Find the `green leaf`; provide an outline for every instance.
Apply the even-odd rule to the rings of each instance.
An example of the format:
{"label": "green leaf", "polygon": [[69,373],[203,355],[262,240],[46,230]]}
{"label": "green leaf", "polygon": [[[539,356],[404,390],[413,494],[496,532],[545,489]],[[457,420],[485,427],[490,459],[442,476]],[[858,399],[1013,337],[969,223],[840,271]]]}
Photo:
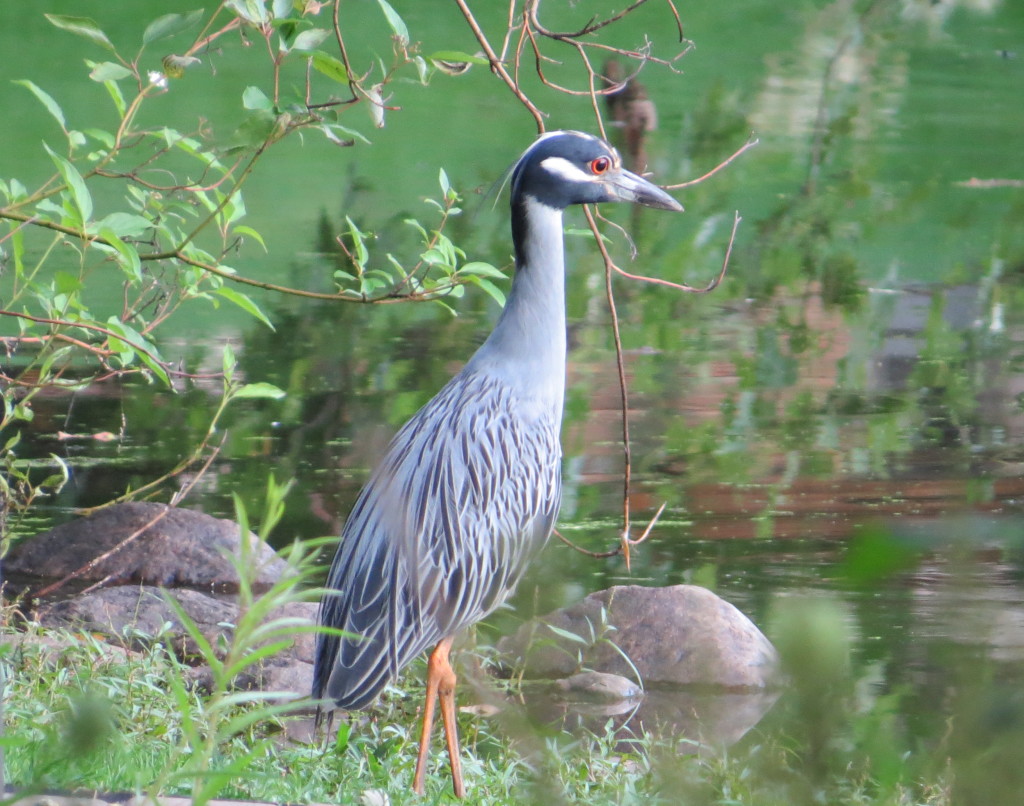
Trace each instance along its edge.
{"label": "green leaf", "polygon": [[488,263],[477,261],[465,263],[460,269],[459,273],[473,274],[479,276],[490,277],[500,279],[506,279],[506,275],[501,271]]}
{"label": "green leaf", "polygon": [[84,130],[84,133],[107,148],[112,148],[115,142],[114,135],[107,131],[94,128],[89,128]]}
{"label": "green leaf", "polygon": [[368,253],[364,241],[366,234],[360,231],[351,218],[346,215],[346,221],[349,227],[349,231],[354,252],[354,260],[360,270],[363,270],[368,259]]}
{"label": "green leaf", "polygon": [[479,276],[472,276],[467,279],[480,287],[502,307],[504,307],[506,299],[504,292],[490,280]]}
{"label": "green leaf", "polygon": [[140,281],[142,277],[141,263],[138,252],[134,246],[125,242],[109,228],[105,227],[99,229],[99,236],[105,240],[118,255],[118,262],[127,273],[136,281]]}
{"label": "green leaf", "polygon": [[122,212],[113,212],[96,222],[98,228],[111,230],[117,237],[122,237],[140,238],[155,226],[153,222],[143,216]]}
{"label": "green leaf", "polygon": [[36,486],[40,489],[46,488],[54,492],[58,491],[70,480],[70,471],[65,461],[55,454],[51,453],[50,457],[56,462],[59,471],[50,475]]}
{"label": "green leaf", "polygon": [[458,62],[482,65],[486,65],[490,63],[486,58],[479,56],[471,55],[464,52],[446,50],[433,53],[426,57],[433,61]]}
{"label": "green leaf", "polygon": [[169,387],[171,386],[169,377],[154,346],[132,327],[120,321],[115,315],[107,319],[107,329],[117,334],[118,338],[108,337],[112,349],[119,353],[122,362],[129,365],[136,358],[146,366],[161,380]]}
{"label": "green leaf", "polygon": [[273,114],[264,110],[256,109],[249,112],[239,127],[233,132],[228,145],[229,150],[236,150],[240,148],[250,148],[262,146],[270,137],[274,131],[277,120]]}
{"label": "green leaf", "polygon": [[224,5],[234,11],[241,18],[251,23],[258,25],[269,21],[270,17],[261,0],[226,0]]}
{"label": "green leaf", "polygon": [[113,81],[117,81],[128,77],[132,75],[132,71],[118,63],[110,62],[100,62],[94,66],[89,75],[91,79],[98,82]]}
{"label": "green leaf", "polygon": [[403,222],[417,230],[424,242],[428,242],[429,238],[427,232],[417,219],[404,219]]}
{"label": "green leaf", "polygon": [[222,364],[225,381],[228,383],[232,380],[236,363],[236,358],[233,350],[229,343],[225,343],[222,352]]}
{"label": "green leaf", "polygon": [[55,153],[44,142],[44,147],[51,157],[68,187],[76,207],[81,217],[81,221],[83,225],[89,221],[93,211],[92,199],[84,180],[73,164],[65,158]]}
{"label": "green leaf", "polygon": [[322,51],[314,51],[311,56],[313,67],[319,72],[339,83],[347,84],[349,80],[349,75],[343,63],[336,58]]}
{"label": "green leaf", "polygon": [[279,38],[279,51],[283,54],[287,54],[292,47],[295,38],[299,29],[298,21],[290,18],[284,19],[280,19],[275,16],[275,26],[277,30]]}
{"label": "green leaf", "polygon": [[249,86],[243,92],[242,100],[244,108],[252,110],[260,110],[269,112],[273,112],[273,103],[258,86]]}
{"label": "green leaf", "polygon": [[261,234],[253,228],[246,225],[238,225],[231,231],[236,235],[244,235],[254,238],[264,249],[266,252],[267,247]]}
{"label": "green leaf", "polygon": [[428,83],[429,73],[429,67],[427,62],[421,55],[415,55],[413,58],[413,62],[416,68],[420,82],[425,85]]}
{"label": "green leaf", "polygon": [[62,130],[66,130],[66,122],[62,110],[55,100],[46,92],[31,81],[27,80],[16,80],[13,83],[23,86],[30,90],[44,106],[47,110],[58,122]]}
{"label": "green leaf", "polygon": [[449,257],[441,250],[435,247],[427,250],[420,254],[420,259],[424,262],[433,266],[438,266],[447,268],[454,271],[454,267]]}
{"label": "green leaf", "polygon": [[400,41],[402,45],[407,45],[410,41],[408,29],[404,22],[391,5],[385,0],[377,0],[394,34]]}
{"label": "green leaf", "polygon": [[[359,140],[367,144],[371,143],[364,135],[357,131],[340,125],[335,123],[324,123],[319,127],[330,141],[338,145],[345,146],[349,146],[354,145],[354,140]],[[342,139],[339,134],[347,139]]]}
{"label": "green leaf", "polygon": [[63,271],[58,270],[54,276],[54,287],[57,293],[67,295],[74,294],[85,288],[80,276]]}
{"label": "green leaf", "polygon": [[584,645],[589,645],[588,641],[582,637],[576,634],[550,624],[544,624],[548,629],[556,635],[570,641]]}
{"label": "green leaf", "polygon": [[204,9],[196,9],[185,15],[173,13],[161,16],[151,22],[146,28],[143,34],[143,44],[147,45],[154,41],[172,36],[183,31],[199,22],[204,15]]}
{"label": "green leaf", "polygon": [[258,382],[245,385],[234,391],[231,395],[235,398],[262,399],[280,399],[286,397],[286,392],[277,387],[272,384],[264,382]]}
{"label": "green leaf", "polygon": [[118,84],[112,81],[105,81],[104,85],[113,102],[118,113],[119,117],[123,118],[126,112],[126,102]]}
{"label": "green leaf", "polygon": [[312,51],[317,47],[329,36],[330,32],[325,29],[313,28],[299,33],[295,38],[292,44],[292,49],[302,51]]}
{"label": "green leaf", "polygon": [[214,289],[213,293],[226,299],[247,312],[264,323],[272,330],[275,330],[271,322],[259,307],[247,296],[225,286]]}
{"label": "green leaf", "polygon": [[113,44],[95,22],[89,18],[64,15],[44,14],[47,20],[57,27],[88,39],[111,51],[115,51]]}

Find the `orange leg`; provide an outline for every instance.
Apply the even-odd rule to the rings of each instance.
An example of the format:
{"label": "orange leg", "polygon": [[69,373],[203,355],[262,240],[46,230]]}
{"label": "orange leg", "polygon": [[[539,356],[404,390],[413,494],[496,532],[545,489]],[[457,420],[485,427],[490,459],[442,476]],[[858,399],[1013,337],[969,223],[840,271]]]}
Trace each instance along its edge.
{"label": "orange leg", "polygon": [[423,794],[426,762],[434,717],[435,703],[439,699],[444,730],[449,754],[454,793],[459,799],[465,796],[458,739],[454,693],[456,682],[456,676],[449,662],[449,654],[453,639],[449,637],[439,642],[429,657],[424,717],[413,787],[414,793]]}

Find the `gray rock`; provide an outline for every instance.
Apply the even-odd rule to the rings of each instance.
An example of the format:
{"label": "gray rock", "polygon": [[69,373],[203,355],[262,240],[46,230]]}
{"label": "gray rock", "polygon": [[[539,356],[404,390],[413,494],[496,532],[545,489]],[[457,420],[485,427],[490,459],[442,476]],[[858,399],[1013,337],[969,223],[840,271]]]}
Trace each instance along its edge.
{"label": "gray rock", "polygon": [[617,702],[627,700],[635,700],[643,695],[642,689],[634,682],[620,675],[589,671],[579,673],[555,682],[554,687],[561,697],[567,700],[593,702]]}
{"label": "gray rock", "polygon": [[273,692],[306,697],[310,695],[313,681],[313,667],[311,663],[303,662],[290,656],[276,655],[261,662],[252,674],[248,687],[267,692]]}
{"label": "gray rock", "polygon": [[[143,649],[157,640],[172,648],[186,663],[202,660],[199,646],[183,627],[175,610],[166,600],[165,595],[173,596],[192,620],[220,658],[239,614],[237,606],[229,599],[220,599],[188,589],[165,591],[149,586],[119,586],[98,590],[42,607],[37,614],[43,627],[73,629],[105,634],[130,649]],[[238,688],[285,692],[305,696],[309,694],[312,683],[312,664],[315,640],[312,633],[296,631],[290,646],[247,668],[233,683]],[[292,602],[272,612],[268,620],[286,618],[310,624],[315,623],[317,604],[308,602]],[[212,677],[208,667],[200,666],[191,675],[192,682],[204,689],[212,687]]]}
{"label": "gray rock", "polygon": [[[121,641],[129,648],[140,649],[158,640],[172,647],[181,658],[188,659],[200,654],[199,647],[183,628],[178,615],[159,589],[151,586],[119,586],[98,590],[42,607],[37,616],[44,627],[77,629],[101,633]],[[188,589],[178,589],[170,592],[215,650],[223,644],[238,614],[237,608],[231,603]]]}
{"label": "gray rock", "polygon": [[[521,628],[515,635],[499,642],[499,649],[524,663],[526,678],[565,678],[582,667],[632,678],[638,673],[646,689],[655,686],[712,686],[735,691],[763,689],[773,683],[778,663],[777,652],[764,635],[737,608],[703,587],[681,585],[662,588],[618,586],[592,594],[573,606],[555,612]],[[566,632],[583,640],[573,640],[564,636]]]}
{"label": "gray rock", "polygon": [[[240,687],[307,697],[311,693],[313,678],[313,663],[315,652],[315,633],[307,631],[301,632],[296,631],[290,646],[262,660],[247,670],[243,679],[235,682]],[[318,605],[313,602],[291,602],[273,611],[267,619],[271,621],[284,618],[311,625],[316,623]],[[297,631],[300,625],[296,623]]]}
{"label": "gray rock", "polygon": [[[107,507],[90,516],[66,523],[17,545],[5,561],[5,570],[49,578],[62,578],[85,567],[79,579],[225,590],[237,590],[238,577],[229,557],[239,554],[241,547],[238,524],[198,512],[170,507],[160,503],[132,502]],[[266,544],[250,533],[251,561],[256,567],[254,589],[265,589],[277,581],[287,566]],[[112,551],[125,540],[123,547]]]}

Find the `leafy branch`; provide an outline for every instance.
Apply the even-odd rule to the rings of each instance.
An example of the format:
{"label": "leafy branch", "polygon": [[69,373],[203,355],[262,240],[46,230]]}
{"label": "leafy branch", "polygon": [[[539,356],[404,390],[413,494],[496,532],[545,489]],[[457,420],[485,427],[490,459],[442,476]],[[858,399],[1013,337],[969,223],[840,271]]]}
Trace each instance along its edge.
{"label": "leafy branch", "polygon": [[[588,100],[597,130],[606,133],[602,100],[619,95],[649,67],[677,71],[676,62],[690,50],[674,0],[659,3],[678,43],[661,53],[643,36],[629,48],[611,44],[624,21],[650,2],[638,0],[607,16],[587,19],[568,30],[556,30],[543,22],[540,0],[509,0],[503,25],[487,31],[475,16],[471,0],[454,0],[480,50],[476,55],[448,49],[425,54],[388,0],[376,0],[390,34],[376,57],[361,64],[349,41],[363,33],[350,24],[340,1],[223,0],[212,10],[165,14],[149,22],[134,47],[121,47],[94,20],[66,15],[45,15],[58,30],[85,39],[99,56],[87,63],[83,79],[101,86],[109,99],[106,126],[93,119],[76,128],[56,98],[28,78],[19,82],[57,123],[61,143],[44,147],[53,172],[31,189],[15,177],[0,177],[0,321],[13,324],[0,338],[8,359],[0,370],[4,406],[0,432],[32,419],[32,399],[45,388],[65,393],[105,381],[143,378],[172,388],[199,378],[162,354],[161,327],[179,312],[198,304],[235,306],[270,328],[273,323],[248,292],[253,289],[310,299],[363,304],[433,302],[447,306],[473,285],[503,303],[502,270],[471,258],[450,236],[450,222],[461,213],[459,195],[441,170],[439,197],[427,200],[429,215],[405,220],[420,241],[413,254],[380,253],[353,213],[336,241],[339,258],[326,291],[294,287],[250,277],[236,268],[252,245],[264,247],[264,237],[247,223],[243,190],[284,138],[315,132],[341,148],[369,146],[354,113],[364,111],[363,126],[385,127],[388,114],[400,112],[400,80],[428,85],[438,72],[454,75],[484,64],[543,132],[547,115],[535,99],[538,88]],[[224,146],[218,146],[203,121],[180,128],[161,118],[151,103],[224,54],[254,43],[264,55],[264,72],[240,93],[238,127]],[[113,315],[92,300],[97,275],[110,279],[112,270],[121,290],[118,309]],[[212,459],[208,438],[169,473],[174,478],[190,465]],[[609,271],[632,280],[671,283],[628,273],[613,263],[598,238]],[[159,57],[159,69],[149,69],[152,52],[173,38],[184,45]],[[226,375],[221,408],[233,397]],[[630,66],[618,72],[608,68],[616,59]],[[628,430],[624,430],[628,500]],[[627,499],[624,533],[630,532]],[[717,169],[739,156],[751,141]],[[629,408],[623,379],[623,407]]]}

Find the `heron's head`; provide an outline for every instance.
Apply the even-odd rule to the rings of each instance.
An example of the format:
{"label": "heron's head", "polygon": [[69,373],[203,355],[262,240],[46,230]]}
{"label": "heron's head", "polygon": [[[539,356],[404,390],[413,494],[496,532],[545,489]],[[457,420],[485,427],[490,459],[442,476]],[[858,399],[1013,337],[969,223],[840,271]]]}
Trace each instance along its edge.
{"label": "heron's head", "polygon": [[514,167],[511,182],[511,195],[513,206],[528,196],[550,208],[561,209],[577,204],[625,201],[667,210],[682,211],[682,205],[654,184],[623,168],[618,152],[606,142],[589,134],[573,131],[553,131],[542,135],[521,157]]}

